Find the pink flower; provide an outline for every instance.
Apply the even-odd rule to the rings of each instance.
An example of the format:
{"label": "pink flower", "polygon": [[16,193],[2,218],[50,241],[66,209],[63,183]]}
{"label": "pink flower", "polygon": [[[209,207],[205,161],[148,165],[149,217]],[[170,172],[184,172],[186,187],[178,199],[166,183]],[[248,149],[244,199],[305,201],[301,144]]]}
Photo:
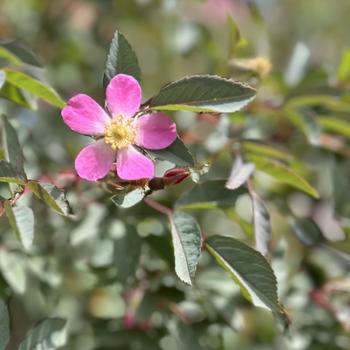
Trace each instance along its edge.
{"label": "pink flower", "polygon": [[163,113],[154,113],[135,116],[140,107],[141,101],[141,88],[137,80],[131,76],[123,74],[118,74],[110,82],[106,90],[106,103],[109,114],[92,99],[87,95],[79,94],[71,98],[62,111],[63,120],[72,130],[81,134],[94,136],[98,140],[82,149],[75,160],[75,167],[79,177],[92,181],[99,180],[108,174],[114,161],[116,161],[116,172],[121,179],[128,180],[148,179],[154,177],[154,166],[153,161],[140,152],[135,146],[153,150],[163,149],[172,144],[176,138],[176,124]]}

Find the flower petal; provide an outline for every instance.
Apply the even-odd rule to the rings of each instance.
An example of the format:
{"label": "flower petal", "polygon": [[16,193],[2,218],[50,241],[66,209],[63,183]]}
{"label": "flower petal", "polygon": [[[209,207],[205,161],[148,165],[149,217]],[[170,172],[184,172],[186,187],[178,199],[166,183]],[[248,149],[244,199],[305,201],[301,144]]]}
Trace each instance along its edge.
{"label": "flower petal", "polygon": [[112,78],[106,90],[106,97],[108,109],[112,115],[121,115],[127,118],[132,117],[138,110],[140,106],[141,102],[141,88],[137,80],[129,75],[123,74],[119,74]]}
{"label": "flower petal", "polygon": [[154,165],[151,159],[148,158],[135,149],[133,146],[127,146],[129,147],[118,150],[117,157],[117,173],[120,178],[126,180],[133,180],[153,178],[154,176]]}
{"label": "flower petal", "polygon": [[78,94],[70,99],[67,104],[63,109],[61,113],[64,121],[72,130],[81,134],[88,135],[103,135],[105,127],[111,120],[107,113],[92,98],[87,95],[83,94]]}
{"label": "flower petal", "polygon": [[176,125],[169,117],[162,113],[154,113],[150,114],[144,115],[137,119],[136,123],[139,127],[138,132],[136,139],[136,144],[145,148],[150,149],[156,150],[165,148],[172,144],[175,140],[177,136]]}
{"label": "flower petal", "polygon": [[95,181],[104,177],[107,175],[110,169],[115,158],[115,151],[108,145],[102,140],[101,140],[89,145],[82,149],[76,158],[75,163],[75,167],[78,174],[81,178],[92,181]]}

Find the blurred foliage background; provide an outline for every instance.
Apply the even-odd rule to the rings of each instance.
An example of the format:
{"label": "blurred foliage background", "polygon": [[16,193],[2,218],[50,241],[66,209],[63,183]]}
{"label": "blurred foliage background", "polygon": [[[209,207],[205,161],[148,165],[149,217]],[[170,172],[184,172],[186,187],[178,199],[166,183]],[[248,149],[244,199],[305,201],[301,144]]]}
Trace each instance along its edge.
{"label": "blurred foliage background", "polygon": [[[130,209],[117,209],[98,185],[77,181],[71,171],[75,156],[86,140],[69,131],[62,121],[58,109],[39,103],[37,110],[21,107],[0,98],[0,111],[8,115],[18,133],[25,157],[27,174],[32,178],[45,179],[67,189],[67,195],[77,217],[73,220],[60,217],[29,196],[21,197],[22,202],[30,202],[36,217],[34,248],[28,253],[22,251],[4,216],[0,218],[1,249],[0,268],[0,294],[8,302],[11,320],[11,339],[8,349],[16,349],[28,330],[46,317],[61,317],[68,320],[68,341],[65,349],[272,349],[311,350],[350,349],[349,267],[350,263],[349,147],[350,129],[350,32],[348,28],[349,1],[241,0],[168,0],[90,1],[0,0],[0,39],[18,39],[36,54],[47,69],[27,68],[28,72],[51,84],[65,100],[79,92],[88,93],[103,104],[102,78],[108,47],[116,27],[126,36],[137,54],[142,71],[144,98],[150,97],[164,84],[189,74],[211,73],[246,81],[258,89],[258,99],[243,112],[219,117],[182,112],[173,113],[182,137],[200,164],[210,160],[210,170],[203,178],[227,178],[233,162],[232,139],[247,159],[266,154],[259,146],[260,140],[281,152],[268,155],[286,162],[297,174],[307,177],[320,194],[320,200],[316,200],[259,172],[254,175],[254,187],[265,201],[270,213],[272,226],[271,263],[278,280],[280,298],[292,322],[288,334],[282,334],[272,316],[267,311],[248,305],[230,278],[203,253],[193,288],[182,285],[173,271],[173,259],[167,219],[142,203]],[[207,235],[218,234],[229,235],[253,244],[250,203],[242,197],[234,208],[194,212]],[[155,194],[157,199],[170,206],[192,183],[188,180],[180,185]],[[1,186],[2,196],[6,196],[6,187]]]}

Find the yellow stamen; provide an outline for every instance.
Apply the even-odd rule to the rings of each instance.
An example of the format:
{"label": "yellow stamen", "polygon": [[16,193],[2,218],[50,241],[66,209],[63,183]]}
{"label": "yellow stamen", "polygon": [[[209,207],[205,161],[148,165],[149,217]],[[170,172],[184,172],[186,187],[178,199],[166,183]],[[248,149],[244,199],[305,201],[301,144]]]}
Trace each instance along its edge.
{"label": "yellow stamen", "polygon": [[131,118],[127,119],[121,116],[115,116],[112,121],[105,129],[104,138],[106,143],[111,145],[114,150],[123,148],[128,146],[134,143],[136,138],[137,132],[137,127],[134,123],[134,120]]}

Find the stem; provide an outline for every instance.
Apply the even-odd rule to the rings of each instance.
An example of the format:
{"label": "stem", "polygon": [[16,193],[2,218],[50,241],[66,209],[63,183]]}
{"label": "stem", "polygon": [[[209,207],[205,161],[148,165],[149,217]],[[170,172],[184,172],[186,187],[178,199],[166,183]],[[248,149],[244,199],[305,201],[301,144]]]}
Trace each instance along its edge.
{"label": "stem", "polygon": [[149,197],[146,197],[144,200],[145,203],[154,209],[163,214],[169,216],[167,217],[171,217],[173,213],[173,210],[161,204]]}
{"label": "stem", "polygon": [[118,190],[121,190],[125,188],[121,185],[117,183],[115,183],[111,180],[107,181],[106,184],[107,184]]}
{"label": "stem", "polygon": [[189,325],[191,324],[191,320],[190,319],[187,315],[177,304],[172,302],[168,302],[168,304],[167,304],[169,308],[175,315],[179,317],[184,324]]}

